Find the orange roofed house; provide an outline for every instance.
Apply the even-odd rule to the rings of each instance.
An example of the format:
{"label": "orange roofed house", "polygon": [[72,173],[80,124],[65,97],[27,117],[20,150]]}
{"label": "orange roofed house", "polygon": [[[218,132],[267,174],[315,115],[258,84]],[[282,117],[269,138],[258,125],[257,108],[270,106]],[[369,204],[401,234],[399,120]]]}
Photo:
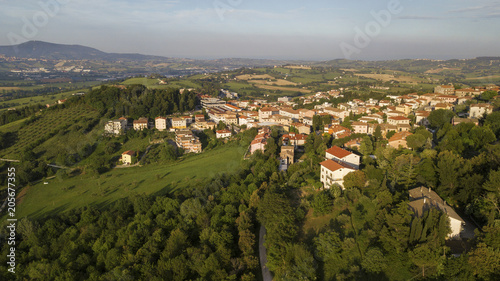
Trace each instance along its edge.
{"label": "orange roofed house", "polygon": [[360,156],[341,148],[337,146],[332,146],[330,149],[326,150],[325,155],[325,159],[335,160],[348,164],[356,168],[356,169],[359,168],[360,162]]}
{"label": "orange roofed house", "polygon": [[136,152],[131,150],[130,150],[123,152],[121,156],[121,161],[124,165],[128,165],[132,164],[133,160],[133,159],[136,155]]}
{"label": "orange roofed house", "polygon": [[265,127],[265,128],[260,129],[258,133],[254,139],[251,143],[250,148],[250,153],[252,154],[256,152],[258,150],[264,151],[267,144],[267,139],[270,137],[269,132],[269,128]]}
{"label": "orange roofed house", "polygon": [[343,189],[343,180],[344,176],[348,174],[357,170],[356,168],[352,166],[339,161],[329,160],[324,161],[320,163],[321,167],[321,174],[320,179],[324,186],[327,190],[331,185],[335,184],[339,184]]}
{"label": "orange roofed house", "polygon": [[402,132],[395,133],[388,141],[388,145],[392,147],[397,149],[401,146],[403,148],[408,148],[407,144],[406,139],[408,136],[412,135],[412,133],[406,131],[402,131]]}

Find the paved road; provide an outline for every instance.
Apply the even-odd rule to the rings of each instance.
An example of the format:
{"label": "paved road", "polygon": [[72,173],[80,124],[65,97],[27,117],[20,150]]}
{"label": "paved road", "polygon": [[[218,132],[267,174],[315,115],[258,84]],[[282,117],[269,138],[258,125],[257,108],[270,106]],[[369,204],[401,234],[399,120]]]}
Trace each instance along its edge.
{"label": "paved road", "polygon": [[262,272],[263,280],[266,281],[272,281],[273,279],[272,275],[270,271],[266,266],[267,262],[267,253],[266,249],[264,245],[264,237],[266,233],[266,228],[262,225],[261,225],[259,233],[259,249],[260,263],[262,268]]}

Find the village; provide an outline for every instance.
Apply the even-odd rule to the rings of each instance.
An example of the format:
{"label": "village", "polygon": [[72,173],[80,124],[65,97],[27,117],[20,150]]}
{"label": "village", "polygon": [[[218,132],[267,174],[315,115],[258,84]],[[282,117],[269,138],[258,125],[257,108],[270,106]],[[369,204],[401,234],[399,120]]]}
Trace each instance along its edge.
{"label": "village", "polygon": [[[430,131],[428,118],[432,111],[441,109],[452,110],[461,105],[467,105],[467,111],[459,113],[451,122],[453,126],[463,123],[471,123],[478,127],[480,118],[492,113],[494,106],[488,103],[473,103],[484,91],[500,91],[499,86],[491,85],[484,88],[455,89],[453,85],[442,85],[436,87],[433,93],[396,96],[388,95],[386,99],[379,100],[369,99],[365,101],[354,99],[345,103],[340,103],[335,107],[329,102],[315,105],[313,109],[299,108],[297,101],[306,104],[343,96],[340,91],[336,90],[293,99],[288,97],[280,97],[277,102],[268,102],[264,100],[240,100],[227,98],[237,98],[237,94],[221,90],[219,98],[201,96],[202,111],[197,114],[166,117],[159,116],[152,120],[141,118],[131,121],[124,117],[107,122],[104,129],[106,135],[119,135],[128,130],[138,130],[153,129],[175,133],[175,144],[187,153],[202,153],[202,145],[196,133],[207,129],[215,131],[217,139],[230,139],[235,132],[252,128],[258,128],[258,132],[248,148],[247,155],[251,155],[259,151],[264,152],[271,133],[270,128],[277,127],[282,131],[279,161],[279,171],[286,171],[290,165],[298,161],[297,152],[303,151],[307,136],[311,134],[326,134],[334,139],[350,138],[343,147],[333,146],[325,151],[324,161],[320,163],[320,180],[326,190],[334,186],[344,189],[343,183],[345,175],[359,170],[361,163],[361,156],[358,151],[362,142],[362,135],[372,135],[378,131],[387,141],[387,147],[409,149],[406,139],[418,127],[423,127]],[[419,187],[409,191],[410,197],[409,207],[418,217],[430,208],[436,208],[448,214],[452,231],[448,237],[453,238],[460,237],[466,222],[430,188]],[[121,162],[125,165],[132,165],[138,154],[133,151],[127,151],[122,154]],[[315,118],[322,119],[321,127],[314,131]],[[215,130],[222,125],[225,129]],[[492,99],[499,99],[498,94]],[[359,137],[352,138],[353,134]]]}

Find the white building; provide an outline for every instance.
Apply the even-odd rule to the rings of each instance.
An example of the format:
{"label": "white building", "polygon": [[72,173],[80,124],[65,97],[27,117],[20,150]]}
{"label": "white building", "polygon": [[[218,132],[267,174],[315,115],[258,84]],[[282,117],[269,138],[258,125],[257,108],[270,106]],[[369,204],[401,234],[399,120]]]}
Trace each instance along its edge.
{"label": "white building", "polygon": [[126,118],[122,117],[120,118],[115,120],[109,121],[105,124],[105,128],[104,129],[106,133],[111,134],[118,135],[124,132],[126,129],[128,122]]}
{"label": "white building", "polygon": [[350,165],[356,168],[357,169],[359,168],[360,162],[361,157],[351,152],[341,148],[337,146],[332,146],[330,149],[326,150],[325,154],[325,158],[327,159],[339,161]]}
{"label": "white building", "polygon": [[167,128],[167,118],[165,117],[159,117],[155,118],[155,128],[160,131],[166,130]]}
{"label": "white building", "polygon": [[328,159],[328,160],[324,161],[320,163],[321,167],[321,172],[320,179],[324,186],[324,188],[330,188],[331,185],[335,184],[339,184],[343,189],[343,179],[346,174],[356,171],[356,168],[342,162]]}
{"label": "white building", "polygon": [[448,217],[450,222],[451,232],[448,236],[448,238],[459,238],[465,222],[438,194],[429,188],[422,187],[418,187],[413,189],[409,190],[409,197],[410,201],[408,204],[409,208],[414,212],[417,217],[423,216],[424,212],[432,209],[436,209],[445,213]]}

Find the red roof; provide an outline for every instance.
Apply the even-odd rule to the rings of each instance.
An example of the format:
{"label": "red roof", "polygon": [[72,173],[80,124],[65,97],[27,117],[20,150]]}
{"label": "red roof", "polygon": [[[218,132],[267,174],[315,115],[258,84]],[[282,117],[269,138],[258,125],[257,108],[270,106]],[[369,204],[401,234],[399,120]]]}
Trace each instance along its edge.
{"label": "red roof", "polygon": [[337,162],[332,160],[327,160],[322,162],[319,164],[332,172],[343,168],[353,169],[354,171],[353,167],[351,167],[341,162]]}
{"label": "red roof", "polygon": [[129,150],[124,152],[123,151],[122,155],[127,155],[134,156],[135,155],[135,151]]}
{"label": "red roof", "polygon": [[334,146],[327,150],[326,151],[326,152],[332,155],[333,155],[338,158],[341,159],[351,154],[353,154],[352,153],[337,146]]}
{"label": "red roof", "polygon": [[395,116],[393,117],[389,117],[389,119],[396,120],[409,120],[411,119],[401,116]]}
{"label": "red roof", "polygon": [[217,130],[216,133],[220,134],[224,134],[231,133],[231,131],[227,130],[223,129],[225,130]]}

